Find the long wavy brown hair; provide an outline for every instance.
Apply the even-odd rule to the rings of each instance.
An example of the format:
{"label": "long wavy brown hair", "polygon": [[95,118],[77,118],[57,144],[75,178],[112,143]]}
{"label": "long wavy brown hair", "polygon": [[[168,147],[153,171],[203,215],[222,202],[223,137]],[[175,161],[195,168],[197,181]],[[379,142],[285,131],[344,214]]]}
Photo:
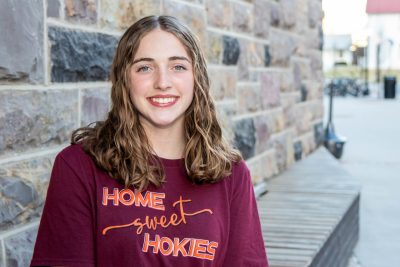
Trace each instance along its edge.
{"label": "long wavy brown hair", "polygon": [[144,190],[151,184],[160,187],[165,180],[165,173],[161,162],[150,145],[139,119],[139,113],[131,101],[129,95],[129,72],[136,52],[143,37],[152,30],[159,28],[176,36],[183,44],[192,60],[194,76],[194,97],[191,104],[185,113],[185,141],[184,160],[186,171],[190,180],[197,184],[214,183],[231,174],[232,164],[242,159],[240,153],[231,147],[223,137],[221,127],[216,116],[215,105],[210,94],[210,85],[206,67],[206,61],[195,37],[188,28],[172,16],[148,16],[134,23],[124,34],[119,42],[113,62],[111,73],[111,80],[112,84],[111,95],[112,106],[105,121],[100,121],[74,131],[71,140],[72,144],[81,143],[84,149],[93,159],[98,167],[104,170],[113,178],[118,180],[127,187],[132,186],[139,190]]}

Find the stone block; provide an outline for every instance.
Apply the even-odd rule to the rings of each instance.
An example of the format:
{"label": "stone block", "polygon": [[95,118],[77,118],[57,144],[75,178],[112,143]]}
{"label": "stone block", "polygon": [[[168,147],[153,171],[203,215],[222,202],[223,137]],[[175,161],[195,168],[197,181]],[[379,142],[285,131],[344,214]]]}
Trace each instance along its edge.
{"label": "stone block", "polygon": [[307,84],[302,83],[300,89],[300,100],[303,102],[307,100],[308,98],[308,89],[306,85]]}
{"label": "stone block", "polygon": [[297,8],[297,4],[298,0],[280,0],[281,9],[282,13],[282,22],[281,26],[285,28],[290,29],[294,27],[296,23],[297,19],[298,10]]}
{"label": "stone block", "polygon": [[43,1],[39,0],[26,1],[22,0],[5,0],[0,2],[0,37],[0,59],[0,83],[16,82],[43,83],[44,79],[43,41],[43,30],[44,32],[43,21],[44,17],[43,12]]}
{"label": "stone block", "polygon": [[89,24],[93,24],[97,22],[97,18],[98,0],[65,0],[64,5],[65,3],[65,18],[70,21],[87,23]]}
{"label": "stone block", "polygon": [[239,39],[238,41],[239,45],[239,53],[237,63],[238,68],[237,75],[239,81],[248,81],[250,78],[250,72],[249,67],[250,65],[249,60],[248,51],[247,47],[249,42],[247,40],[243,39]]}
{"label": "stone block", "polygon": [[51,48],[51,78],[52,82],[68,82],[91,81],[108,81],[110,69],[117,44],[117,38],[113,36],[97,33],[78,31],[55,27],[50,27],[48,31]]}
{"label": "stone block", "polygon": [[271,55],[270,50],[270,46],[268,45],[264,45],[264,65],[265,67],[269,67],[271,63],[272,58]]}
{"label": "stone block", "polygon": [[21,152],[35,148],[42,148],[52,145],[58,145],[69,141],[71,131],[77,126],[77,116],[78,94],[77,90],[50,90],[46,91],[22,90],[5,90],[0,92],[0,105],[2,108],[2,113],[0,113],[0,158],[7,156],[7,152]]}
{"label": "stone block", "polygon": [[259,115],[261,116],[256,116],[254,119],[254,124],[256,132],[256,149],[255,154],[259,154],[265,151],[269,148],[270,144],[269,142],[270,140],[271,133],[272,127],[274,127],[271,116],[265,115]]}
{"label": "stone block", "polygon": [[248,85],[242,85],[238,86],[237,90],[238,108],[238,113],[240,114],[259,111],[261,110],[260,86],[259,84],[250,84]]}
{"label": "stone block", "polygon": [[200,40],[202,48],[204,49],[207,47],[206,32],[206,12],[204,8],[194,6],[171,0],[164,0],[163,8],[164,14],[174,16],[181,20],[184,23],[190,27],[190,28],[198,38]]}
{"label": "stone block", "polygon": [[292,70],[290,69],[288,70],[286,70],[280,73],[280,86],[281,92],[291,92],[295,91],[294,76],[294,74]]}
{"label": "stone block", "polygon": [[36,239],[38,229],[37,225],[26,230],[6,238],[4,242],[5,248],[7,267],[24,267],[29,266],[33,254],[33,250]]}
{"label": "stone block", "polygon": [[84,126],[96,121],[102,121],[106,119],[108,112],[110,108],[110,90],[107,88],[99,89],[86,89],[81,92],[82,96],[81,103],[81,125]]}
{"label": "stone block", "polygon": [[222,52],[223,50],[222,37],[220,34],[208,31],[207,34],[207,51],[206,55],[208,63],[215,64],[221,64],[222,60]]}
{"label": "stone block", "polygon": [[284,132],[286,133],[281,133],[276,136],[272,137],[272,141],[273,147],[275,151],[275,156],[279,172],[281,172],[294,162],[294,157],[293,146],[292,137],[290,132]]}
{"label": "stone block", "polygon": [[46,193],[54,156],[56,155],[51,155],[21,161],[4,164],[0,166],[0,190],[1,194],[0,199],[0,230],[4,230],[14,226],[28,222],[35,218],[39,217]]}
{"label": "stone block", "polygon": [[153,15],[160,15],[160,10],[161,0],[148,0],[144,1],[140,0],[119,0],[113,1],[105,0],[101,0],[101,14],[99,19],[101,27],[107,27],[121,30],[126,29],[139,19],[146,16]]}
{"label": "stone block", "polygon": [[324,140],[324,135],[323,122],[319,122],[314,124],[314,140],[316,145],[318,146],[322,144]]}
{"label": "stone block", "polygon": [[305,133],[311,130],[311,123],[313,119],[312,107],[312,103],[307,103],[303,104],[303,102],[300,106],[300,104],[296,105],[295,110],[296,118],[295,122],[296,126],[297,136],[303,135]]}
{"label": "stone block", "polygon": [[321,24],[322,18],[323,18],[322,9],[322,5],[321,1],[315,0],[309,0],[308,3],[308,24],[310,28],[314,28]]}
{"label": "stone block", "polygon": [[253,29],[253,9],[252,11],[253,6],[251,5],[233,1],[231,2],[233,15],[232,26],[233,30],[238,32],[242,32],[250,35]]}
{"label": "stone block", "polygon": [[254,156],[255,154],[256,135],[255,131],[254,122],[252,118],[245,118],[247,119],[243,119],[236,121],[235,122],[235,134],[234,132],[235,138],[235,143],[236,147],[240,150],[242,154],[244,159],[248,159]]}
{"label": "stone block", "polygon": [[207,0],[206,3],[207,21],[209,26],[215,27],[228,30],[231,28],[232,24],[233,16],[232,14],[231,1],[223,0],[216,1],[212,0]]}
{"label": "stone block", "polygon": [[60,0],[47,0],[47,17],[60,18],[60,9],[61,7]]}
{"label": "stone block", "polygon": [[237,113],[237,105],[236,101],[233,101],[229,102],[216,102],[217,117],[223,129],[223,135],[233,146],[234,144],[234,123],[232,119]]}
{"label": "stone block", "polygon": [[294,126],[297,117],[296,114],[296,110],[295,108],[296,104],[300,102],[300,98],[301,96],[297,93],[285,93],[281,94],[281,100],[285,121],[285,128],[288,128]]}
{"label": "stone block", "polygon": [[279,73],[275,72],[265,72],[260,74],[261,90],[262,108],[266,109],[279,106],[280,104],[280,78]]}
{"label": "stone block", "polygon": [[241,54],[241,48],[238,39],[234,37],[227,36],[223,36],[223,59],[222,63],[226,65],[235,65],[238,63],[239,57]]}
{"label": "stone block", "polygon": [[[266,47],[264,44],[256,42],[247,41],[243,40],[243,46],[245,49],[244,53],[245,51],[247,58],[247,62],[249,66],[256,67],[264,67],[266,63],[265,60],[267,59],[268,61],[268,58],[266,58]],[[267,52],[269,53],[269,46]],[[270,56],[271,55],[267,55],[267,57]]]}
{"label": "stone block", "polygon": [[322,57],[322,52],[319,50],[309,50],[307,54],[309,59],[310,59],[310,65],[312,73],[319,71],[321,71],[323,66]]}
{"label": "stone block", "polygon": [[289,62],[292,55],[296,50],[297,44],[294,37],[290,34],[286,33],[282,31],[272,30],[271,28],[270,37],[270,46],[272,58],[271,65],[278,66],[283,66],[285,67],[289,65]]}
{"label": "stone block", "polygon": [[297,141],[293,143],[294,151],[294,157],[295,161],[298,161],[302,159],[302,155],[303,151],[302,143],[301,141]]}
{"label": "stone block", "polygon": [[264,180],[272,177],[277,174],[278,174],[278,170],[275,158],[275,153],[273,149],[266,151],[261,155],[258,155],[257,158],[250,159],[247,163],[250,170],[251,176],[253,183],[258,183]]}
{"label": "stone block", "polygon": [[236,70],[232,68],[209,68],[209,75],[211,86],[211,94],[215,100],[232,99],[235,97],[236,90],[237,76]]}
{"label": "stone block", "polygon": [[280,5],[277,4],[279,3],[271,2],[269,7],[270,9],[270,25],[274,27],[279,27],[281,23],[283,15],[282,12]]}
{"label": "stone block", "polygon": [[255,0],[254,5],[253,11],[254,17],[254,24],[253,22],[254,27],[253,29],[255,36],[267,39],[269,36],[269,32],[271,20],[271,3],[267,1],[261,0]]}

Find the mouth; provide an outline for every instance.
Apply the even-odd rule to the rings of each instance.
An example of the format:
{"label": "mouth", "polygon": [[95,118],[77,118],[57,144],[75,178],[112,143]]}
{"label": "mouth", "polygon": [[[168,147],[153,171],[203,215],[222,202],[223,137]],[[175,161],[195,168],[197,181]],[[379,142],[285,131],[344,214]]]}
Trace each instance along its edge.
{"label": "mouth", "polygon": [[173,96],[170,95],[166,96],[158,96],[148,97],[147,99],[151,105],[158,107],[168,107],[173,105],[177,102],[179,98],[178,96]]}

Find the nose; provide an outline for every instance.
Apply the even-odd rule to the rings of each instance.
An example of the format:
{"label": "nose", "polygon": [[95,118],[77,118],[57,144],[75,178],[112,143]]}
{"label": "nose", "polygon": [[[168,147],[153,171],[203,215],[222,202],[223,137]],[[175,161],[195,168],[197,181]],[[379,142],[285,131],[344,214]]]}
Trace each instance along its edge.
{"label": "nose", "polygon": [[171,83],[170,76],[167,70],[159,68],[157,72],[154,86],[155,86],[156,89],[165,90],[171,88]]}

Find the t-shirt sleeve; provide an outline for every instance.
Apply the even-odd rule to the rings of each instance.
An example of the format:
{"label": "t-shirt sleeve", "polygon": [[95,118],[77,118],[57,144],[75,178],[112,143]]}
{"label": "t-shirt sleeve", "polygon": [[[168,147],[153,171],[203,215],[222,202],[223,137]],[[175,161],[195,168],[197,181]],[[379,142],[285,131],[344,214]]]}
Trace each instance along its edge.
{"label": "t-shirt sleeve", "polygon": [[223,266],[238,267],[267,267],[268,263],[262,234],[260,221],[255,198],[254,189],[251,180],[250,173],[245,163],[242,161],[235,173],[232,174],[232,194],[230,208],[230,220],[229,241],[227,253]]}
{"label": "t-shirt sleeve", "polygon": [[69,163],[59,154],[55,160],[48,189],[47,196],[38,232],[33,256],[31,266],[59,266],[82,267],[95,266],[94,257],[94,214],[91,194],[95,194],[89,188],[88,182],[83,173],[78,173],[75,169],[79,169],[80,166],[73,166],[78,168],[71,168],[71,163]]}

